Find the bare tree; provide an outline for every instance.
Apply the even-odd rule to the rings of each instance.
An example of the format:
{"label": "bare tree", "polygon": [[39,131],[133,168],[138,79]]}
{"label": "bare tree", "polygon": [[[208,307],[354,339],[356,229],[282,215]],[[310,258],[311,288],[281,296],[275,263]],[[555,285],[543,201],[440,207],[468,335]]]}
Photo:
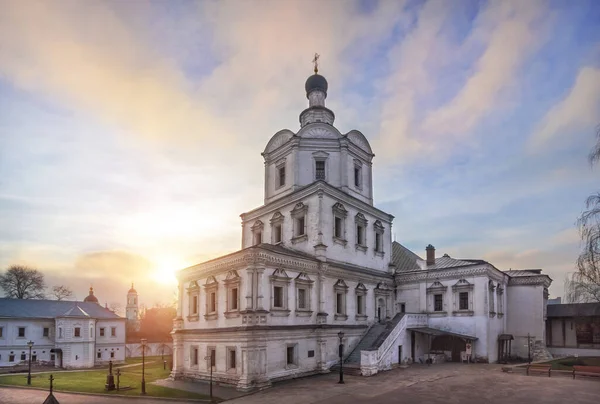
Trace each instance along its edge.
{"label": "bare tree", "polygon": [[[586,210],[582,213],[577,222],[582,240],[582,250],[577,261],[577,272],[573,274],[566,284],[567,294],[567,301],[572,303],[585,302],[600,302],[600,192],[599,192],[588,197],[586,201]],[[596,129],[597,141],[589,156],[589,161],[592,166],[597,163],[600,163],[600,124]]]}
{"label": "bare tree", "polygon": [[73,292],[69,287],[62,285],[57,285],[52,287],[51,295],[58,301],[67,300],[73,297]]}
{"label": "bare tree", "polygon": [[36,269],[30,268],[26,266],[16,265],[11,265],[4,274],[0,275],[0,286],[4,291],[6,297],[21,299],[43,299],[45,286],[44,275]]}
{"label": "bare tree", "polygon": [[118,302],[111,302],[108,307],[108,308],[116,314],[120,315],[122,311],[122,304]]}

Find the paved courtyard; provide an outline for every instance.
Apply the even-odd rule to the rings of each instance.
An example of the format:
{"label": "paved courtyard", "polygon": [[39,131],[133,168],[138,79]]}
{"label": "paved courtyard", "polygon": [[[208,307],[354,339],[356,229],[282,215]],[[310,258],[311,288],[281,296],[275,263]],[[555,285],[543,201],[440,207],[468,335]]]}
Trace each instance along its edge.
{"label": "paved courtyard", "polygon": [[[501,365],[491,365],[479,364],[467,365],[450,363],[430,366],[417,365],[407,369],[398,369],[380,374],[370,378],[351,376],[345,376],[346,385],[337,384],[338,374],[329,374],[278,383],[273,388],[226,402],[234,404],[297,404],[317,403],[321,404],[374,403],[380,404],[393,403],[453,403],[470,404],[481,403],[504,404],[520,402],[551,404],[558,403],[596,404],[600,403],[600,380],[584,378],[575,380],[566,376],[554,376],[550,378],[542,376],[526,376],[522,374],[510,374],[501,372]],[[133,398],[129,399],[56,393],[61,404],[110,404],[124,402],[155,404],[173,402],[165,400],[145,398]],[[8,388],[0,388],[0,403],[23,404],[42,403],[47,393],[39,391]],[[190,382],[188,389],[201,388]]]}

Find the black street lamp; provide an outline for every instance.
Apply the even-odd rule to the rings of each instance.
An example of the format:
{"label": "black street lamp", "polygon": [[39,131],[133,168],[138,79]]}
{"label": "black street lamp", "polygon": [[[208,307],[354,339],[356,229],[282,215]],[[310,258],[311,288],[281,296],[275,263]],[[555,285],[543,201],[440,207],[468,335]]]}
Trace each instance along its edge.
{"label": "black street lamp", "polygon": [[147,340],[148,339],[143,338],[141,339],[142,351],[142,371],[141,394],[144,395],[146,394],[145,383],[145,348]]}
{"label": "black street lamp", "polygon": [[29,348],[29,353],[28,370],[27,385],[31,385],[31,364],[32,348],[34,344],[34,342],[30,340],[27,344]]}
{"label": "black street lamp", "polygon": [[341,330],[338,334],[339,340],[339,353],[340,363],[339,380],[338,384],[344,384],[343,375],[343,350],[344,346],[343,345],[343,340],[344,334]]}
{"label": "black street lamp", "polygon": [[210,374],[210,380],[209,389],[210,401],[212,404],[213,400],[213,384],[212,380],[213,376],[213,369],[214,357],[215,351],[211,350],[210,355],[205,357],[205,360],[209,360]]}
{"label": "black street lamp", "polygon": [[531,364],[531,359],[532,361],[531,354],[531,338],[529,332],[527,337],[528,339],[528,363]]}

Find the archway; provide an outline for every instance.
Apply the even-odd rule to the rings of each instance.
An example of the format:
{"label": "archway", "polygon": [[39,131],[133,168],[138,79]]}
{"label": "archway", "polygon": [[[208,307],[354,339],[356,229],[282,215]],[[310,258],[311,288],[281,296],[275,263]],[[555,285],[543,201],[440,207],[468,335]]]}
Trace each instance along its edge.
{"label": "archway", "polygon": [[379,298],[377,302],[377,317],[379,322],[383,322],[385,320],[386,316],[385,305],[385,301],[383,298]]}
{"label": "archway", "polygon": [[431,351],[442,351],[446,352],[451,351],[452,362],[461,362],[461,352],[466,351],[466,344],[465,340],[459,337],[454,336],[450,335],[439,335],[434,338],[431,344]]}

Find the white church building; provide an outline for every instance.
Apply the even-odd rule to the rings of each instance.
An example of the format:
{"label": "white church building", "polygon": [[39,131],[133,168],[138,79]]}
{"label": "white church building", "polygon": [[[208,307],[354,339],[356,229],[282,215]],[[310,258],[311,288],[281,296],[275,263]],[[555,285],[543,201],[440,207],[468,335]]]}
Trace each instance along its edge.
{"label": "white church building", "polygon": [[214,379],[246,390],[269,385],[273,381],[326,372],[338,364],[338,333],[343,332],[344,364],[368,376],[401,363],[448,360],[495,361],[508,355],[528,357],[528,336],[535,347],[543,347],[547,293],[551,280],[539,270],[501,271],[486,261],[436,257],[434,246],[428,246],[424,259],[392,240],[392,215],[377,208],[373,199],[373,152],[366,137],[356,129],[342,135],[333,125],[335,114],[325,106],[328,83],[316,70],[304,85],[310,106],[300,113],[300,129],[296,132],[285,129],[274,134],[263,151],[265,172],[264,205],[242,214],[242,250],[179,271],[179,304],[173,332],[174,354],[172,378],[207,379],[212,365]]}

